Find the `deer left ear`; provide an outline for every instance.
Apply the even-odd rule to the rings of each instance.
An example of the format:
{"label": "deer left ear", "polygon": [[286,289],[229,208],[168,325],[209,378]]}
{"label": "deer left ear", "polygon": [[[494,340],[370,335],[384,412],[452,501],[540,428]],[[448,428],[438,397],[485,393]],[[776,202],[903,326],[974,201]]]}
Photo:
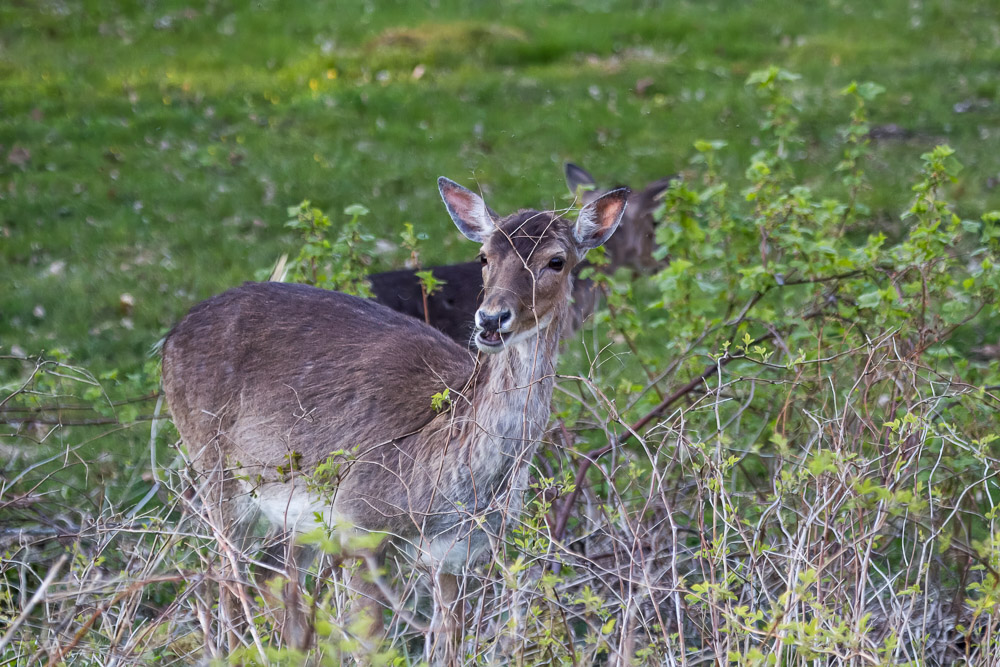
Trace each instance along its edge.
{"label": "deer left ear", "polygon": [[576,197],[580,188],[587,190],[593,190],[597,187],[596,182],[591,174],[581,167],[575,164],[567,162],[564,166],[564,171],[566,183],[570,193]]}
{"label": "deer left ear", "polygon": [[611,236],[617,228],[626,209],[628,196],[631,191],[627,188],[619,188],[604,195],[583,207],[580,212],[573,230],[574,238],[582,250],[586,251],[604,244]]}

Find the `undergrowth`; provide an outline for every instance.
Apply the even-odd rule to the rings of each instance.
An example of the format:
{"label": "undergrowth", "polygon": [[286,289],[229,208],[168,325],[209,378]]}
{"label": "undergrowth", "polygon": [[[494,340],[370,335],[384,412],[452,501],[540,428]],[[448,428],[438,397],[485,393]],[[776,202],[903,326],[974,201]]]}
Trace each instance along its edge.
{"label": "undergrowth", "polygon": [[[820,187],[802,183],[798,147],[805,143],[798,77],[777,67],[753,73],[746,82],[760,101],[760,135],[742,178],[723,178],[718,166],[731,148],[717,137],[695,143],[689,165],[664,196],[655,237],[666,268],[647,278],[591,272],[607,304],[578,338],[566,344],[551,430],[535,460],[526,505],[490,558],[467,575],[464,661],[469,664],[951,664],[988,664],[999,650],[1000,536],[996,522],[1000,389],[998,360],[976,349],[997,334],[1000,281],[1000,211],[960,218],[948,198],[962,180],[960,156],[941,144],[910,165],[909,206],[890,221],[872,219],[868,206],[869,113],[883,89],[874,83],[850,84],[841,93],[854,107],[841,132],[843,161]],[[281,664],[341,664],[368,650],[347,617],[346,575],[352,566],[331,542],[300,578],[265,581],[273,567],[259,549],[239,554],[207,520],[187,478],[186,455],[155,396],[155,363],[131,385],[151,393],[143,404],[104,395],[104,382],[60,357],[26,358],[0,357],[12,377],[0,396],[7,460],[0,483],[2,531],[0,664],[181,664],[208,659]],[[365,272],[359,208],[331,220],[307,203],[293,210],[293,226],[306,237],[289,270],[306,282],[352,284]],[[419,664],[426,654],[429,602],[426,579],[402,567],[389,576],[394,602],[385,639],[368,657],[375,664]],[[315,639],[308,656],[288,649],[280,635],[289,586],[310,619]],[[103,429],[127,429],[135,450],[154,462],[125,471],[93,452]],[[220,587],[237,593],[253,622],[242,626],[215,604]],[[246,579],[222,580],[221,559],[241,560]]]}

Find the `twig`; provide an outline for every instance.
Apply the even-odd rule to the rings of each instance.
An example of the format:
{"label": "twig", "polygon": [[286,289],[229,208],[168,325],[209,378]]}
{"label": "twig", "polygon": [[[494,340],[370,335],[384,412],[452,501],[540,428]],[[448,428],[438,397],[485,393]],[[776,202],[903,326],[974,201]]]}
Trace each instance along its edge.
{"label": "twig", "polygon": [[[591,465],[614,448],[623,444],[666,410],[674,403],[695,389],[734,359],[741,358],[732,356],[727,353],[714,364],[710,365],[699,375],[667,397],[608,444],[583,454],[577,468],[573,490],[568,494],[559,511],[553,536],[557,542],[563,539],[567,522],[588,470]],[[767,335],[760,340],[771,336]]]}
{"label": "twig", "polygon": [[[93,405],[85,405],[71,404],[69,405],[45,405],[30,407],[11,406],[0,410],[0,414],[7,414],[17,412],[33,414],[52,412],[81,411],[92,411],[95,409]],[[162,394],[158,391],[154,391],[143,395],[127,398],[117,401],[108,402],[106,405],[117,407],[134,403],[150,401],[159,398]]]}
{"label": "twig", "polygon": [[[67,420],[48,417],[12,416],[8,417],[5,412],[0,414],[0,424],[33,424],[67,426],[121,425],[126,424],[117,418],[111,417],[88,419]],[[140,415],[126,423],[129,425],[159,419],[163,415]]]}

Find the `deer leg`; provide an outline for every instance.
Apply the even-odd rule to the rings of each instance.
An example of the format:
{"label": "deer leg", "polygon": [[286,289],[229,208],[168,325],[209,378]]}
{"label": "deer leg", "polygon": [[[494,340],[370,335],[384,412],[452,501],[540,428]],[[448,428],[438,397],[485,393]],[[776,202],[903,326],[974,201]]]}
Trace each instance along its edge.
{"label": "deer leg", "polygon": [[218,527],[227,525],[224,521],[216,522],[220,515],[210,511],[208,515],[215,528],[220,548],[220,576],[217,582],[218,586],[219,620],[222,630],[220,634],[227,638],[228,652],[232,653],[246,645],[244,640],[247,629],[254,633],[252,613],[249,606],[249,599],[244,571],[240,564],[242,557],[242,542],[231,532]]}
{"label": "deer leg", "polygon": [[219,518],[220,533],[219,538],[221,548],[222,564],[221,571],[224,584],[220,585],[220,610],[225,631],[228,637],[228,647],[230,653],[247,645],[246,632],[256,637],[251,598],[249,591],[248,571],[245,565],[245,555],[250,539],[247,526],[243,524],[236,518],[233,507],[228,504],[223,504],[219,513],[211,518]]}
{"label": "deer leg", "polygon": [[465,605],[461,595],[461,586],[457,575],[439,570],[434,577],[433,594],[434,610],[431,626],[431,632],[426,653],[431,664],[448,665],[458,664],[459,655],[464,626]]}
{"label": "deer leg", "polygon": [[296,545],[293,537],[289,537],[285,548],[284,567],[284,580],[281,584],[280,601],[280,609],[276,615],[276,620],[280,628],[283,641],[286,646],[299,651],[308,651],[312,644],[315,618],[315,607],[307,608],[301,594],[300,561],[302,567],[307,567],[312,558],[312,554],[309,549]]}
{"label": "deer leg", "polygon": [[442,606],[445,612],[445,627],[454,632],[460,632],[464,624],[464,600],[460,598],[461,589],[457,574],[439,572],[437,576],[437,584],[439,589]]}
{"label": "deer leg", "polygon": [[201,484],[196,487],[195,494],[201,496],[201,506],[199,510],[201,517],[215,536],[219,546],[218,612],[220,649],[222,637],[226,638],[226,647],[231,654],[243,646],[243,635],[247,625],[253,621],[246,617],[240,597],[242,582],[238,552],[243,547],[237,528],[239,522],[232,504],[227,501],[227,494],[230,490],[221,455],[213,442],[196,455],[211,463],[200,466],[208,472]]}
{"label": "deer leg", "polygon": [[363,554],[358,557],[359,563],[350,575],[348,585],[353,594],[353,599],[350,606],[351,628],[371,647],[371,640],[381,637],[385,629],[382,613],[385,605],[385,599],[378,581],[383,563],[383,555],[380,549],[379,552]]}

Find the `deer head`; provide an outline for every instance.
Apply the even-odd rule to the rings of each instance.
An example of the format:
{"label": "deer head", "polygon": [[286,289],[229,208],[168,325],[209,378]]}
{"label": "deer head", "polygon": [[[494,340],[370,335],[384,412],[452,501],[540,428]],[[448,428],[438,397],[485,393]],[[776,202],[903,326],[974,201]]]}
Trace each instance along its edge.
{"label": "deer head", "polygon": [[629,189],[619,188],[594,199],[582,208],[574,223],[551,212],[523,210],[502,219],[491,210],[479,195],[443,177],[439,181],[439,189],[448,211],[458,228],[467,238],[481,244],[480,259],[483,269],[484,299],[475,316],[476,333],[475,343],[480,351],[492,353],[539,335],[552,327],[557,335],[569,303],[573,267],[583,259],[587,251],[606,242],[618,227],[626,208]]}

